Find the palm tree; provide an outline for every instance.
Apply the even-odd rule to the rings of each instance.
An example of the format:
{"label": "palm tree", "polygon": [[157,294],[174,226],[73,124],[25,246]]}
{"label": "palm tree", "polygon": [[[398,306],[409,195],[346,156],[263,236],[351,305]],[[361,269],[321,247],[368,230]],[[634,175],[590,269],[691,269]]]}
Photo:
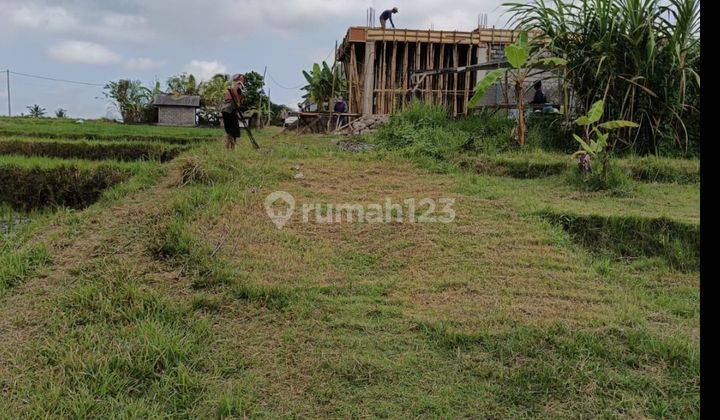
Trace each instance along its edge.
{"label": "palm tree", "polygon": [[31,117],[38,118],[42,117],[44,116],[46,112],[45,108],[43,108],[36,104],[33,104],[35,105],[25,107],[27,108],[29,112]]}
{"label": "palm tree", "polygon": [[55,114],[56,118],[67,118],[67,110],[62,108],[58,108],[55,112]]}

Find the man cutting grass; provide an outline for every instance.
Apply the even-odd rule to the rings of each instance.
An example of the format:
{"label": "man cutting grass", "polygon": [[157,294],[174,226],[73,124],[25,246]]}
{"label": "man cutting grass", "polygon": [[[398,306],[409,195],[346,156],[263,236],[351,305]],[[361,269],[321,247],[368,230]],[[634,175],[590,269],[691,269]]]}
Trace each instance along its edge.
{"label": "man cutting grass", "polygon": [[238,113],[240,111],[237,107],[242,103],[242,93],[245,83],[245,76],[242,74],[237,74],[233,76],[231,87],[225,93],[225,102],[222,111],[223,124],[226,133],[225,140],[226,149],[233,150],[240,135],[240,131]]}
{"label": "man cutting grass", "polygon": [[385,30],[388,19],[393,29],[395,29],[394,23],[392,19],[392,14],[398,13],[398,9],[399,8],[395,7],[394,8],[386,10],[380,15],[380,23],[382,28]]}

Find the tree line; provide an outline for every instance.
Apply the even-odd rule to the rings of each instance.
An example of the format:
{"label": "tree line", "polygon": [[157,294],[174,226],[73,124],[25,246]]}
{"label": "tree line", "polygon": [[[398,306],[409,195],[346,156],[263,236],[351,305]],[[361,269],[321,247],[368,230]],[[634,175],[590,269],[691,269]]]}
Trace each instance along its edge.
{"label": "tree line", "polygon": [[[138,80],[123,79],[109,82],[104,88],[104,94],[111,102],[126,123],[152,123],[157,122],[157,110],[153,105],[154,96],[161,93],[179,95],[200,95],[200,107],[197,114],[199,125],[217,126],[221,123],[221,109],[225,99],[225,93],[231,82],[231,76],[227,74],[217,74],[207,80],[199,82],[193,74],[181,73],[171,76],[166,80],[164,90],[159,80],[151,87],[147,87]],[[273,123],[278,123],[283,110],[288,108],[283,105],[272,103],[264,90],[264,78],[259,73],[252,71],[246,74],[245,96],[243,102],[243,113],[256,125],[265,125]]]}

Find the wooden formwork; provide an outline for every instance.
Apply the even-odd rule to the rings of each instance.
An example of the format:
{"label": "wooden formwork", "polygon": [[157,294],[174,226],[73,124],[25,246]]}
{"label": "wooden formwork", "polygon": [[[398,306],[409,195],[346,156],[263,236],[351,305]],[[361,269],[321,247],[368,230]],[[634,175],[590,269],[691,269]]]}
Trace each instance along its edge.
{"label": "wooden formwork", "polygon": [[514,42],[519,35],[518,31],[490,28],[479,28],[471,32],[350,27],[338,51],[338,59],[344,66],[348,81],[349,99],[349,112],[367,114],[389,114],[401,109],[415,96],[428,102],[443,105],[456,116],[468,114],[468,102],[479,76],[482,77],[482,71],[443,75],[427,78],[413,95],[409,94],[411,71],[455,67],[487,62],[492,48]]}

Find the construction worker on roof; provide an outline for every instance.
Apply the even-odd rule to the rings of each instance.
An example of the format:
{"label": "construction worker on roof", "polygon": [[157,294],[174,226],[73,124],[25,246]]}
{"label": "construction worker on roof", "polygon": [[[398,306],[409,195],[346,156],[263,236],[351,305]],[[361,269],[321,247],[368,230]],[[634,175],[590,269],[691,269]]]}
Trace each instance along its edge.
{"label": "construction worker on roof", "polygon": [[386,22],[389,20],[391,24],[393,29],[395,29],[394,23],[392,19],[392,14],[398,13],[398,9],[397,7],[393,7],[392,9],[385,10],[380,16],[380,24],[383,29],[387,28],[386,27]]}

